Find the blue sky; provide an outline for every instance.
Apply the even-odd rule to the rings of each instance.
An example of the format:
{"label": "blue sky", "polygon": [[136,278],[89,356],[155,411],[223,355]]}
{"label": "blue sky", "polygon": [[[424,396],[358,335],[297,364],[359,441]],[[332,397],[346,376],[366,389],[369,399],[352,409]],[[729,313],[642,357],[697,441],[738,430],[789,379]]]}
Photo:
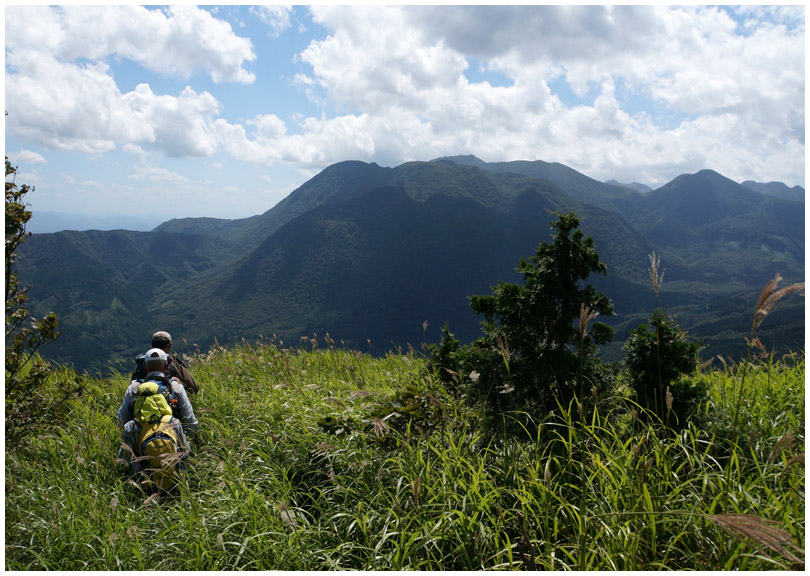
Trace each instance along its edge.
{"label": "blue sky", "polygon": [[711,168],[735,180],[777,181],[804,186],[805,87],[804,8],[800,6],[682,7],[634,6],[328,6],[63,6],[5,7],[5,153],[20,170],[16,181],[37,186],[27,198],[33,210],[102,215],[148,216],[158,221],[187,216],[245,217],[264,212],[327,165],[344,160],[361,160],[387,166],[448,155],[473,154],[486,161],[533,160],[560,162],[599,180],[638,181],[657,188],[680,174]]}

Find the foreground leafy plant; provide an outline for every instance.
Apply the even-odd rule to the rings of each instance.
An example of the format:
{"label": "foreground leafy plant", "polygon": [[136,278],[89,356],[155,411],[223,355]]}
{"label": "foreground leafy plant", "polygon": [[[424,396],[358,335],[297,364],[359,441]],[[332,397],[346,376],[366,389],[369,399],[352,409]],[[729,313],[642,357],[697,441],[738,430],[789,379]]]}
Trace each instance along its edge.
{"label": "foreground leafy plant", "polygon": [[53,418],[54,411],[77,390],[68,382],[60,381],[59,393],[42,393],[48,382],[52,367],[37,354],[40,346],[55,340],[60,335],[57,316],[53,312],[40,319],[32,318],[27,308],[28,289],[19,285],[16,268],[19,247],[27,238],[26,225],[32,215],[24,201],[26,194],[33,189],[25,184],[18,186],[14,179],[17,170],[5,157],[5,182],[5,284],[6,288],[5,353],[5,436],[7,449],[13,449],[46,421]]}
{"label": "foreground leafy plant", "polygon": [[739,383],[739,389],[735,411],[734,426],[736,428],[741,405],[744,385],[752,359],[752,353],[757,349],[764,352],[765,348],[762,343],[755,335],[757,329],[765,318],[772,310],[777,301],[790,294],[803,291],[805,286],[804,282],[794,284],[777,290],[778,283],[783,278],[777,273],[774,278],[767,283],[760,295],[756,304],[750,337],[745,339],[748,345],[746,361],[744,365],[744,370]]}

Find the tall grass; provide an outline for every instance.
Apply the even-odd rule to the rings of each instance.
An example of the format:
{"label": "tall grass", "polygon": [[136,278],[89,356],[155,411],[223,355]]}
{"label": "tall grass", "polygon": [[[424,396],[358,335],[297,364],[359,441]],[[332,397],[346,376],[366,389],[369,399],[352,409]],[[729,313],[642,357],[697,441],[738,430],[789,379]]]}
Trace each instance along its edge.
{"label": "tall grass", "polygon": [[[584,413],[574,401],[543,420],[536,433],[519,438],[485,436],[479,427],[480,415],[445,394],[419,357],[395,353],[379,359],[335,346],[327,337],[325,344],[307,341],[308,350],[285,349],[274,343],[244,344],[233,350],[216,349],[197,358],[192,368],[202,391],[192,398],[202,429],[189,462],[189,479],[178,498],[149,497],[132,484],[113,459],[120,439],[114,416],[127,384],[125,376],[104,381],[84,378],[84,396],[73,403],[62,421],[37,434],[23,450],[6,454],[6,569],[117,570],[530,569],[534,570],[789,569],[804,566],[804,361],[764,363],[747,372],[742,402],[738,402],[741,367],[728,367],[698,374],[710,385],[710,398],[702,408],[705,418],[679,432],[636,422],[621,397],[598,398],[594,412]],[[373,416],[380,406],[396,406],[397,394],[409,384],[441,408],[423,422]],[[735,416],[746,435],[733,433]]]}

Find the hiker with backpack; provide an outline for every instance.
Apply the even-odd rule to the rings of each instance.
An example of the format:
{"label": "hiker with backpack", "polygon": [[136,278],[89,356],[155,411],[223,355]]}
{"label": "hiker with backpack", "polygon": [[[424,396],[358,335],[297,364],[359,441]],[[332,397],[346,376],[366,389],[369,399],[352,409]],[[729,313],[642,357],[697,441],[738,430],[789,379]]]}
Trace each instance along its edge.
{"label": "hiker with backpack", "polygon": [[[172,337],[167,331],[158,331],[152,335],[151,348],[158,348],[164,351],[168,357],[166,373],[169,377],[173,377],[179,379],[188,393],[193,394],[197,393],[199,389],[199,385],[194,380],[187,367],[179,358],[176,354],[171,354],[172,342]],[[147,374],[144,367],[144,356],[143,354],[136,357],[136,366],[130,380],[144,379]]]}
{"label": "hiker with backpack", "polygon": [[145,476],[161,490],[169,490],[182,478],[184,471],[183,459],[191,452],[187,437],[197,434],[199,426],[184,386],[175,378],[166,377],[168,355],[161,348],[152,348],[144,356],[145,378],[133,380],[126,392],[122,404],[117,413],[118,420],[123,432],[123,443],[118,455],[129,467],[133,475],[140,478]]}

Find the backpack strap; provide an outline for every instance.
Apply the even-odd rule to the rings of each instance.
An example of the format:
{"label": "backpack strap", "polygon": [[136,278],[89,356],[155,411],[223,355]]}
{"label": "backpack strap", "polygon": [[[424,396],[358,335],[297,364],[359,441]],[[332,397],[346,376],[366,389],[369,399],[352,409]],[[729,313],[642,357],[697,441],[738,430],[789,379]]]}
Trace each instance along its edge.
{"label": "backpack strap", "polygon": [[161,379],[151,379],[151,381],[158,383],[158,390],[164,397],[167,403],[172,410],[173,415],[176,415],[179,409],[178,404],[178,400],[172,386],[172,383],[170,379],[164,375]]}

